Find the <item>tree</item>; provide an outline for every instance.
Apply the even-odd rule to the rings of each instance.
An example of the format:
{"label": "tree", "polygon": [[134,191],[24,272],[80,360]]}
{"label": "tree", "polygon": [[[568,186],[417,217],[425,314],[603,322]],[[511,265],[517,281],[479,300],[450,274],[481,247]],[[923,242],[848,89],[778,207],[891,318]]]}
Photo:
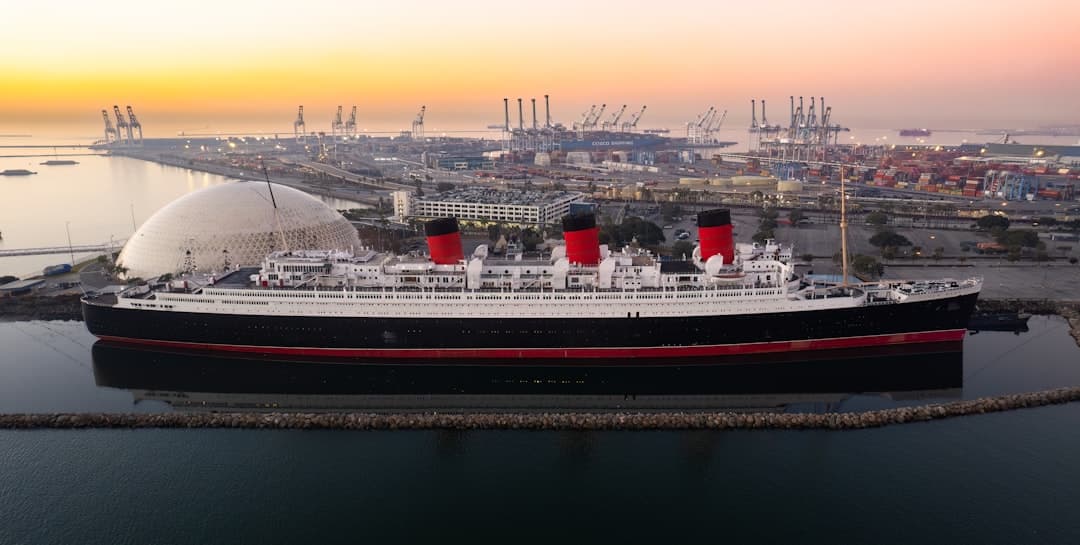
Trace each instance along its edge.
{"label": "tree", "polygon": [[660,208],[662,217],[665,222],[669,222],[673,221],[673,218],[682,214],[682,207],[678,204],[670,202],[662,202]]}
{"label": "tree", "polygon": [[455,189],[456,186],[452,183],[443,181],[445,182],[439,182],[436,186],[437,191],[441,193]]}
{"label": "tree", "polygon": [[979,230],[992,230],[995,228],[1008,229],[1010,223],[1007,217],[996,215],[988,215],[979,218],[976,222],[976,224]]}
{"label": "tree", "polygon": [[883,259],[891,260],[896,258],[897,254],[897,247],[893,246],[885,246],[881,248],[881,255]]}
{"label": "tree", "polygon": [[775,237],[774,231],[770,229],[765,229],[757,231],[752,237],[752,240],[760,244],[764,243],[768,239],[774,239]]}
{"label": "tree", "polygon": [[688,260],[692,256],[694,245],[688,241],[682,240],[676,242],[672,245],[671,254],[673,258],[680,259],[687,258]]}
{"label": "tree", "polygon": [[523,248],[527,251],[535,251],[538,244],[542,242],[542,239],[539,234],[532,228],[526,228],[521,232],[520,239]]}
{"label": "tree", "polygon": [[624,219],[620,225],[606,224],[600,229],[600,243],[605,244],[610,244],[617,248],[625,245],[635,238],[644,246],[654,246],[665,241],[663,230],[660,226],[636,216],[631,216]]}
{"label": "tree", "polygon": [[424,196],[424,192],[422,188],[422,181],[420,180],[415,180],[415,195],[419,197],[420,197]]}
{"label": "tree", "polygon": [[801,255],[801,258],[803,262],[808,263],[812,262],[813,258],[814,258],[813,254],[809,253],[805,253]]}
{"label": "tree", "polygon": [[857,255],[852,258],[851,265],[856,274],[860,274],[864,276],[872,277],[880,277],[884,272],[884,265],[878,262],[874,257],[865,255]]}
{"label": "tree", "polygon": [[799,224],[799,222],[805,219],[805,214],[800,208],[796,208],[791,210],[788,214],[788,218],[793,226]]}
{"label": "tree", "polygon": [[995,236],[996,240],[1007,247],[1016,246],[1034,248],[1040,243],[1037,231],[1026,229],[1018,229],[1016,230],[1005,230]]}
{"label": "tree", "polygon": [[488,236],[489,240],[493,242],[497,242],[501,234],[501,228],[500,224],[496,223],[488,226],[487,228]]}
{"label": "tree", "polygon": [[865,219],[866,223],[874,226],[881,227],[887,224],[888,219],[887,215],[883,212],[879,211],[875,211],[868,214]]}
{"label": "tree", "polygon": [[891,247],[911,246],[912,243],[904,236],[889,230],[881,230],[870,237],[869,242],[876,247]]}
{"label": "tree", "polygon": [[764,208],[757,211],[758,217],[764,219],[770,219],[774,220],[779,217],[779,213],[776,209],[772,208]]}

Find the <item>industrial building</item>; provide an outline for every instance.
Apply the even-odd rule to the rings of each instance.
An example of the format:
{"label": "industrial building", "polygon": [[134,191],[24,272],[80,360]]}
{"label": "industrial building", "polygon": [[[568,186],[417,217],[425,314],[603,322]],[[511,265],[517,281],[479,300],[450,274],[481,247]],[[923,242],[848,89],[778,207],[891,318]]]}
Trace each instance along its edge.
{"label": "industrial building", "polygon": [[583,201],[584,193],[566,191],[498,190],[479,188],[470,188],[450,191],[430,196],[418,196],[409,191],[397,191],[393,193],[395,215],[402,221],[409,218],[455,217],[462,220],[481,221],[496,221],[523,224],[557,224],[570,210],[571,204]]}
{"label": "industrial building", "polygon": [[494,162],[490,157],[478,156],[436,156],[432,162],[433,167],[444,170],[481,170],[494,168]]}

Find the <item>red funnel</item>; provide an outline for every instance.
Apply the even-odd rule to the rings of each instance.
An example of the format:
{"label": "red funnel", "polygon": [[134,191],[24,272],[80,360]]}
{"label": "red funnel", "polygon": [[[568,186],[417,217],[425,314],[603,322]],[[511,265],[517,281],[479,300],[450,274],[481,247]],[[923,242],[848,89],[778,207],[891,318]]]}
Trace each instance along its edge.
{"label": "red funnel", "polygon": [[464,259],[463,251],[460,234],[456,217],[435,219],[425,224],[425,231],[431,259],[437,264],[456,264]]}
{"label": "red funnel", "polygon": [[726,265],[734,262],[734,245],[730,213],[728,209],[715,209],[702,212],[698,214],[698,220],[701,260],[705,263],[712,255],[721,254]]}
{"label": "red funnel", "polygon": [[597,265],[600,260],[598,230],[596,226],[594,213],[570,215],[563,217],[564,238],[566,242],[566,254],[570,264]]}

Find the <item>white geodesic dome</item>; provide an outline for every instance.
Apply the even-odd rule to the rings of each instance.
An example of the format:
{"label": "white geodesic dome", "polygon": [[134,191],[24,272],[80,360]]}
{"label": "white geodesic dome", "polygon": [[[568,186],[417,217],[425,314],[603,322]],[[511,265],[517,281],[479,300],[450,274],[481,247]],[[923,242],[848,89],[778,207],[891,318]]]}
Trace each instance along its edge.
{"label": "white geodesic dome", "polygon": [[269,252],[283,249],[282,237],[287,249],[348,250],[357,248],[361,245],[355,228],[335,210],[316,198],[290,187],[273,184],[273,197],[277,204],[275,210],[266,182],[234,182],[214,186],[185,195],[159,210],[144,223],[126,243],[117,260],[118,264],[127,269],[126,277],[149,278],[185,270],[189,261],[200,271],[223,271],[227,263],[232,266],[258,266]]}

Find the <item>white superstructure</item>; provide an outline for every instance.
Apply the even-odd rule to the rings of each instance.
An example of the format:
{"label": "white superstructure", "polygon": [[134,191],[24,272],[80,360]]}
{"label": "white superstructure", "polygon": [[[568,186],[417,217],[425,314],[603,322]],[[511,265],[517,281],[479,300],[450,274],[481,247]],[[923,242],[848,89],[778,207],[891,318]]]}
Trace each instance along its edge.
{"label": "white superstructure", "polygon": [[978,292],[981,279],[916,282],[880,282],[848,287],[808,284],[797,275],[791,262],[792,248],[769,241],[766,245],[738,244],[735,263],[725,264],[717,255],[702,263],[696,250],[692,261],[662,262],[645,252],[610,252],[606,247],[601,249],[602,260],[595,266],[570,265],[561,246],[544,258],[489,259],[485,245],[457,264],[437,264],[422,255],[395,255],[375,252],[311,251],[275,252],[267,257],[260,271],[237,283],[235,277],[219,284],[210,277],[187,276],[170,282],[170,290],[128,292],[117,301],[121,307],[204,313],[313,316],[469,318],[484,317],[526,318],[588,317],[593,318],[699,316],[794,312],[937,299]]}

